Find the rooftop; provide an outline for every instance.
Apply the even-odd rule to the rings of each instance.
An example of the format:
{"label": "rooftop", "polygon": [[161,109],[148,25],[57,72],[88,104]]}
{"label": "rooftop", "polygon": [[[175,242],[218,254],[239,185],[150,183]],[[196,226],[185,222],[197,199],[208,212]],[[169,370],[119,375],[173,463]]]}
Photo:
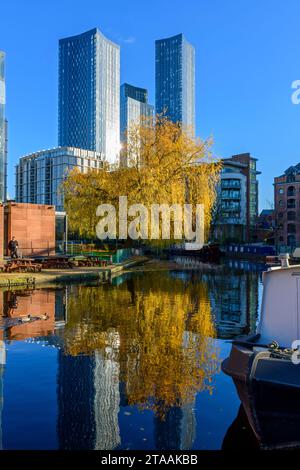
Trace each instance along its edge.
{"label": "rooftop", "polygon": [[100,152],[96,152],[91,150],[84,149],[73,147],[69,147],[65,146],[67,147],[56,147],[48,149],[37,151],[20,157],[20,159],[30,159],[37,158],[44,155],[55,154],[55,156],[69,154],[76,156],[82,157],[86,157],[98,159],[104,159],[102,154]]}

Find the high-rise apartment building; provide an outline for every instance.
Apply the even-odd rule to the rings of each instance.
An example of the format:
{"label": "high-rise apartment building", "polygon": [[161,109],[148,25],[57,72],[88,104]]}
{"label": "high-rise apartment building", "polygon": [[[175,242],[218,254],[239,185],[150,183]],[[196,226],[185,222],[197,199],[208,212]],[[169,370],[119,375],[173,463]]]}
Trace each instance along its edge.
{"label": "high-rise apartment building", "polygon": [[6,201],[7,181],[7,122],[5,119],[5,106],[6,102],[5,81],[5,53],[2,51],[0,51],[0,201]]}
{"label": "high-rise apartment building", "polygon": [[220,182],[218,189],[216,207],[215,213],[213,217],[214,237],[223,242],[249,242],[253,240],[253,232],[256,226],[258,214],[258,184],[257,175],[261,174],[256,169],[257,159],[252,157],[249,153],[234,155],[222,161],[222,168]]}
{"label": "high-rise apartment building", "polygon": [[57,211],[64,211],[64,202],[62,185],[69,172],[76,167],[82,172],[86,172],[90,169],[97,169],[102,168],[103,164],[102,155],[99,153],[82,149],[66,147],[60,147],[52,149],[38,152],[22,157],[16,167],[16,201],[35,204],[41,204],[54,205]]}
{"label": "high-rise apartment building", "polygon": [[154,114],[154,106],[149,104],[148,103],[148,93],[146,89],[133,86],[129,84],[125,83],[120,87],[120,134],[121,142],[123,143],[127,142],[127,132],[130,128],[130,125],[138,123],[142,118],[153,120]]}
{"label": "high-rise apartment building", "polygon": [[182,33],[165,39],[156,40],[155,45],[155,106],[157,115],[163,113],[173,122],[182,124],[193,136],[195,132],[195,49],[185,38]]}
{"label": "high-rise apartment building", "polygon": [[93,29],[82,34],[59,40],[59,145],[60,146],[81,148],[103,154],[105,160],[112,163],[117,160],[120,148],[120,49],[118,45],[109,40],[97,29]]}

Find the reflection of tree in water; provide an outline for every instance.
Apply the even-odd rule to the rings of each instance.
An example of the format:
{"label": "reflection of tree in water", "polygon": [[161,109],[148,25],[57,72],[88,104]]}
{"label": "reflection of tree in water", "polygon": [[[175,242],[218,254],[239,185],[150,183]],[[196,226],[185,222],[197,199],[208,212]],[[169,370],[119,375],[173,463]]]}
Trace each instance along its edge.
{"label": "reflection of tree in water", "polygon": [[173,406],[180,406],[193,402],[195,393],[204,389],[212,391],[212,376],[218,369],[217,352],[214,348],[212,338],[215,334],[206,285],[201,282],[193,284],[170,278],[167,273],[147,273],[141,277],[135,276],[120,286],[86,287],[80,286],[70,295],[68,307],[68,323],[65,330],[66,353],[73,355],[83,353],[87,354],[100,349],[103,353],[111,347],[109,339],[113,330],[118,332],[120,340],[118,351],[118,359],[120,366],[120,380],[126,381],[126,392],[129,404],[137,404],[141,406],[154,409],[158,415],[163,416],[166,410]]}

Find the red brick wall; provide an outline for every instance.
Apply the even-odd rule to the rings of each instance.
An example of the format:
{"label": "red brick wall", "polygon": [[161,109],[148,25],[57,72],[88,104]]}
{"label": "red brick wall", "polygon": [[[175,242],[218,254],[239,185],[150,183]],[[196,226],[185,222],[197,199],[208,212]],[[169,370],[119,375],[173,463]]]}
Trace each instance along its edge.
{"label": "red brick wall", "polygon": [[3,204],[0,204],[0,261],[3,257],[4,251],[4,209]]}
{"label": "red brick wall", "polygon": [[[289,245],[289,235],[295,235],[295,243],[298,247],[300,244],[300,175],[295,175],[295,181],[288,181],[287,176],[283,175],[274,179],[274,190],[275,212],[276,242],[278,245]],[[289,187],[295,187],[295,195],[289,195],[288,190]],[[295,233],[291,233],[287,228],[291,225],[295,225]],[[295,201],[295,207],[289,206],[289,201],[293,200]],[[294,212],[294,217],[292,220],[290,217]]]}
{"label": "red brick wall", "polygon": [[[11,202],[5,205],[5,213],[7,222],[6,233],[7,239],[5,245],[14,235],[19,243],[19,249],[23,257],[35,255],[46,255],[55,253],[55,210],[54,206]],[[7,245],[5,248],[7,254]]]}

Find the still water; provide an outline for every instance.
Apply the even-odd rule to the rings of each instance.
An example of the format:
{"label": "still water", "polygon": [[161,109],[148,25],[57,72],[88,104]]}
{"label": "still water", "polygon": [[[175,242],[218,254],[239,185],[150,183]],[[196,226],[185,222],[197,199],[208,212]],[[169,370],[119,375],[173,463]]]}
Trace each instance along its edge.
{"label": "still water", "polygon": [[[0,449],[220,449],[231,425],[239,413],[240,402],[231,379],[220,371],[221,361],[228,356],[231,347],[229,339],[255,329],[258,316],[261,285],[259,269],[237,264],[233,266],[206,266],[192,270],[161,271],[128,273],[115,279],[110,283],[98,285],[70,285],[54,289],[0,291],[0,301],[3,314],[1,321],[0,341]],[[34,318],[31,322],[20,323],[17,318],[29,314]]]}

